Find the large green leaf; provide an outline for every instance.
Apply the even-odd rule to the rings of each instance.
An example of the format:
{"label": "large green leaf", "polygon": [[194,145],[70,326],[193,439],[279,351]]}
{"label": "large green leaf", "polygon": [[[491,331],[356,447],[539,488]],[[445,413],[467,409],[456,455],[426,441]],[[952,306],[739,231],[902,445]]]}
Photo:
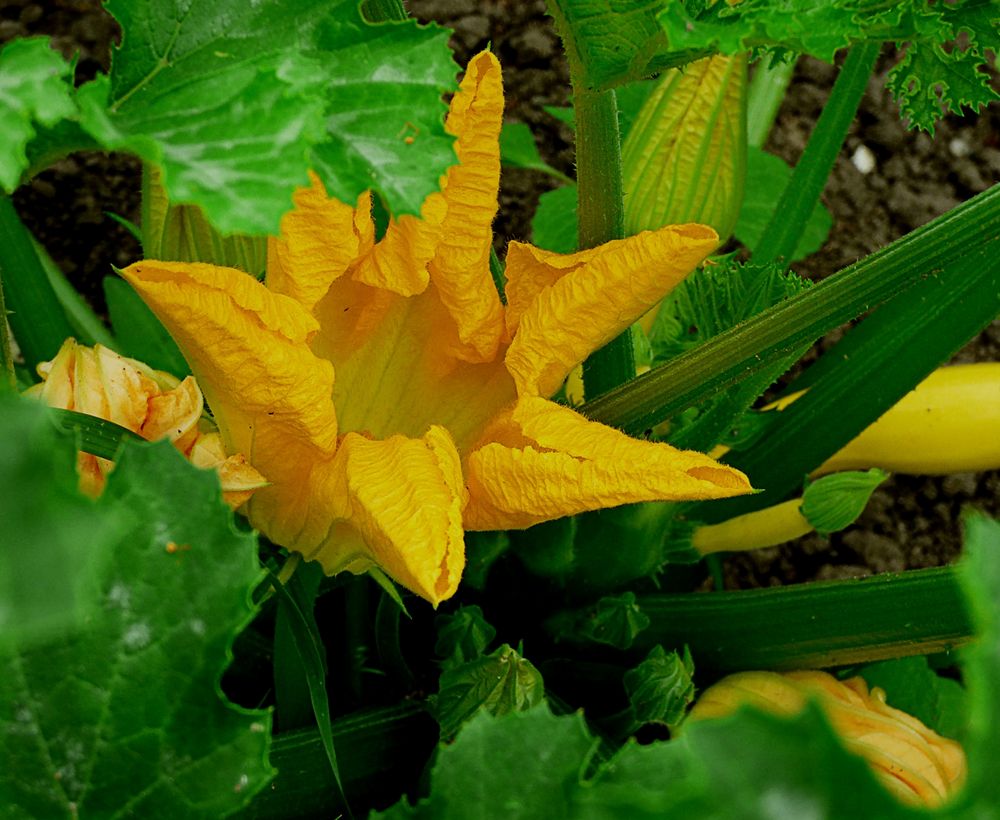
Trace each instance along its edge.
{"label": "large green leaf", "polygon": [[509,713],[498,719],[484,711],[471,720],[453,743],[441,747],[431,779],[431,796],[412,808],[404,801],[385,813],[373,815],[388,820],[411,817],[438,820],[463,820],[474,817],[484,820],[509,820],[516,818],[554,820],[572,817],[572,793],[579,783],[581,765],[596,743],[589,735],[581,714],[557,718],[543,705],[529,711]]}
{"label": "large green leaf", "polygon": [[[735,5],[689,1],[665,4],[659,18],[672,49],[714,49],[730,55],[759,47],[807,53],[832,63],[835,51],[863,41],[906,42],[904,57],[890,74],[889,87],[912,125],[930,131],[945,110],[960,114],[965,107],[977,112],[982,106],[999,98],[982,68],[989,61],[985,50],[997,48],[999,11],[993,0],[966,0],[945,4],[932,4],[922,0],[903,0],[891,3],[870,3],[853,0],[747,0]],[[967,37],[943,50],[942,45],[955,40],[962,31]]]}
{"label": "large green leaf", "polygon": [[[75,450],[71,439],[59,436],[42,405],[6,394],[0,396],[0,520],[0,643],[37,641],[53,634],[78,628],[100,600],[95,587],[97,566],[115,535],[115,522],[101,516],[92,501],[80,495],[76,487]],[[80,532],[88,532],[94,550],[80,550]]]}
{"label": "large green leaf", "polygon": [[[231,514],[223,505],[217,476],[189,465],[167,442],[127,444],[96,510],[117,527],[115,539],[101,542],[81,528],[75,548],[97,552],[99,601],[82,631],[2,653],[6,673],[0,682],[1,794],[9,817],[221,817],[243,806],[273,775],[266,761],[270,718],[266,712],[239,709],[225,701],[218,686],[234,636],[252,616],[248,593],[260,577],[253,536],[234,531]],[[48,577],[43,573],[30,580],[38,588],[47,589]],[[20,503],[29,507],[32,496],[18,493]]]}
{"label": "large green leaf", "polygon": [[50,126],[75,114],[76,106],[72,98],[71,67],[60,54],[52,49],[47,38],[33,38],[12,41],[0,49],[0,118],[4,125],[0,133],[0,187],[9,192],[14,190],[28,165],[25,148],[35,134],[35,123]]}
{"label": "large green leaf", "polygon": [[331,194],[351,202],[365,189],[378,188],[396,213],[415,213],[454,156],[444,129],[442,92],[453,86],[455,67],[446,45],[447,32],[410,21],[369,25],[354,0],[264,0],[249,4],[239,0],[194,4],[177,0],[110,0],[107,7],[123,26],[123,42],[114,55],[111,76],[101,76],[78,90],[83,127],[108,149],[127,149],[160,166],[171,202],[198,204],[222,233],[274,233],[296,187],[307,183],[310,166],[319,172]]}

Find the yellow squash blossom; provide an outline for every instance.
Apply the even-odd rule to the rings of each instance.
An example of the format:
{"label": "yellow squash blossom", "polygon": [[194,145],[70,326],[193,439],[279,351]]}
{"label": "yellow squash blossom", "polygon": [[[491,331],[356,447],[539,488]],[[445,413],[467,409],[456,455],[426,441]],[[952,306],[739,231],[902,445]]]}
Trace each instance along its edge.
{"label": "yellow squash blossom", "polygon": [[[75,411],[113,422],[149,440],[168,439],[196,466],[218,471],[225,501],[234,509],[246,502],[256,490],[267,485],[266,479],[239,454],[227,456],[219,434],[205,417],[203,396],[194,378],[189,376],[182,381],[165,372],[153,370],[139,361],[123,357],[100,344],[90,348],[80,345],[73,339],[67,339],[54,359],[37,366],[42,382],[28,389],[25,394],[39,399],[53,407]],[[115,465],[110,461],[81,451],[77,456],[81,491],[95,497],[103,490],[107,475]]]}
{"label": "yellow squash blossom", "polygon": [[914,717],[889,705],[884,691],[876,687],[870,690],[862,677],[856,677],[841,681],[822,671],[804,670],[784,673],[768,672],[743,672],[726,677],[702,693],[687,720],[701,720],[728,715],[744,704],[779,714],[791,715],[800,712],[809,698],[816,699],[847,749],[865,758],[879,780],[904,803],[938,806],[964,783],[967,769],[964,751],[957,742],[940,736]]}
{"label": "yellow squash blossom", "polygon": [[238,270],[202,264],[143,261],[122,272],[175,337],[202,386],[230,452],[244,452],[271,483],[247,505],[251,523],[274,541],[321,563],[328,574],[377,566],[435,605],[455,593],[464,565],[464,530],[520,528],[565,515],[638,501],[718,498],[750,491],[747,477],[702,455],[633,439],[548,400],[575,365],[626,328],[689,273],[718,244],[715,231],[700,225],[673,226],[567,256],[512,242],[507,257],[507,305],[502,304],[490,275],[489,260],[500,170],[498,139],[504,105],[499,65],[490,53],[473,58],[446,120],[460,159],[424,203],[420,217],[401,216],[376,243],[369,193],[352,206],[330,198],[319,181],[298,192],[269,250],[266,286]]}

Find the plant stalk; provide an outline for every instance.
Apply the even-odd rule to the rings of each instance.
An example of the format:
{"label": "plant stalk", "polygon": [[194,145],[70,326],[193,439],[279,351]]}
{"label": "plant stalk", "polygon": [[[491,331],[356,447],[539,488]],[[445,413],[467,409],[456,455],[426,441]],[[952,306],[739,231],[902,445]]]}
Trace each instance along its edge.
{"label": "plant stalk", "polygon": [[2,378],[0,378],[0,393],[8,387],[12,390],[16,390],[16,377],[14,369],[9,331],[3,289],[2,275],[0,277],[0,369],[2,369]]}
{"label": "plant stalk", "polygon": [[766,58],[762,58],[757,64],[748,88],[747,131],[748,146],[761,148],[766,142],[795,69],[795,62],[783,62],[773,66],[765,64]]}
{"label": "plant stalk", "polygon": [[811,137],[754,252],[753,261],[761,263],[789,260],[819,199],[865,90],[880,49],[879,42],[867,42],[854,46],[849,52]]}
{"label": "plant stalk", "polygon": [[[578,77],[574,77],[574,108],[576,124],[576,154],[578,197],[578,248],[587,249],[624,236],[624,215],[621,149],[617,105],[614,91],[590,91],[582,88]],[[635,375],[635,365],[630,332],[626,331],[592,354],[583,364],[584,396],[595,397],[632,379]]]}

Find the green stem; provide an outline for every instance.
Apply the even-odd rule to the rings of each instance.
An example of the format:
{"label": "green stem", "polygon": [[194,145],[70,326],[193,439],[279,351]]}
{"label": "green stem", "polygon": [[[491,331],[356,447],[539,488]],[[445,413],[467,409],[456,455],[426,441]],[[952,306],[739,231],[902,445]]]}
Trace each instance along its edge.
{"label": "green stem", "polygon": [[2,276],[0,279],[0,369],[2,369],[2,379],[0,379],[0,393],[8,387],[16,391],[16,377],[14,369],[7,319],[7,314],[3,292]]}
{"label": "green stem", "polygon": [[[616,98],[613,91],[594,92],[583,89],[578,78],[574,77],[574,106],[576,126],[576,156],[578,195],[579,249],[587,249],[624,236],[624,217],[621,148]],[[630,332],[626,331],[594,353],[583,364],[584,395],[595,397],[631,380],[636,373]]]}
{"label": "green stem", "polygon": [[606,395],[585,404],[580,411],[592,419],[638,434],[787,356],[792,351],[910,287],[936,286],[942,275],[973,251],[994,251],[1000,231],[1000,187],[994,186],[939,218],[794,297],[771,308]]}
{"label": "green stem", "polygon": [[689,645],[698,668],[723,672],[758,669],[820,668],[943,651],[966,643],[973,635],[973,626],[953,567],[881,575],[853,581],[822,582],[767,589],[709,594],[657,595],[638,596],[637,604],[652,623],[638,635],[632,649],[643,653],[659,643],[668,648]]}
{"label": "green stem", "polygon": [[866,42],[855,46],[850,50],[813,133],[753,254],[754,262],[765,263],[789,259],[822,192],[848,130],[855,116],[880,49],[880,43]]}
{"label": "green stem", "polygon": [[9,197],[0,195],[0,274],[3,278],[11,328],[27,366],[33,371],[38,363],[53,358],[65,339],[73,335],[73,331],[32,243],[32,238],[18,216]]}
{"label": "green stem", "polygon": [[766,142],[795,69],[795,61],[783,62],[773,66],[767,64],[768,57],[764,57],[757,63],[748,90],[747,133],[748,146],[761,148]]}

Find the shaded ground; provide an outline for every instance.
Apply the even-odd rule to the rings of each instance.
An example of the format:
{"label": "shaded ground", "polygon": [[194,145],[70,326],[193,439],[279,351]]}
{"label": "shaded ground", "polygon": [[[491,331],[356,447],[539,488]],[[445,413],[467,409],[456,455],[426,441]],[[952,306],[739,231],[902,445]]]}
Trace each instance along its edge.
{"label": "shaded ground", "polygon": [[[1000,175],[1000,109],[996,106],[976,119],[947,118],[934,137],[905,131],[883,84],[891,60],[884,58],[870,83],[859,114],[823,195],[836,223],[828,245],[795,267],[804,275],[819,279],[875,250],[995,183]],[[726,577],[729,586],[759,586],[937,565],[952,560],[959,550],[958,511],[968,502],[995,514],[1000,513],[1000,472],[944,478],[896,477],[878,491],[858,525],[829,539],[809,538],[795,544],[728,559]],[[63,161],[17,192],[14,199],[21,216],[83,293],[101,310],[104,303],[99,284],[112,265],[123,267],[138,257],[139,248],[129,233],[105,214],[110,211],[137,222],[140,186],[138,161],[123,155],[82,154]],[[544,105],[566,105],[569,93],[568,74],[555,33],[544,13],[544,2],[516,0],[410,0],[409,7],[421,20],[435,20],[456,30],[451,42],[461,63],[490,43],[504,67],[508,117],[531,125],[544,158],[560,170],[572,175],[571,131],[542,110]],[[78,51],[77,79],[82,82],[108,66],[110,45],[118,30],[96,0],[46,0],[45,5],[17,0],[0,0],[0,42],[21,36],[48,34],[67,56]],[[813,60],[802,60],[767,147],[792,163],[797,159],[827,97],[837,69]],[[553,184],[545,175],[515,169],[505,171],[496,231],[502,241],[529,238],[530,219],[539,195]],[[996,360],[1000,351],[1000,326],[996,323],[959,354],[959,361]],[[862,145],[874,158],[874,169],[861,173],[850,159]]]}

